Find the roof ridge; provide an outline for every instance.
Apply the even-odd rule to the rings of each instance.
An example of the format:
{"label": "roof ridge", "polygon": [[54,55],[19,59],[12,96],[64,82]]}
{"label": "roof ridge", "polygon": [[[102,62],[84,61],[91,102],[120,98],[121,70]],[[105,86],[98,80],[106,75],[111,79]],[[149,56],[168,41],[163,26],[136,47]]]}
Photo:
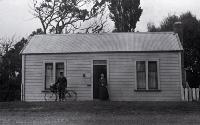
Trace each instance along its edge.
{"label": "roof ridge", "polygon": [[76,35],[97,35],[112,34],[174,34],[174,32],[172,31],[170,32],[115,32],[101,33],[97,34],[99,33],[76,33],[62,34],[38,34],[34,36],[61,36]]}

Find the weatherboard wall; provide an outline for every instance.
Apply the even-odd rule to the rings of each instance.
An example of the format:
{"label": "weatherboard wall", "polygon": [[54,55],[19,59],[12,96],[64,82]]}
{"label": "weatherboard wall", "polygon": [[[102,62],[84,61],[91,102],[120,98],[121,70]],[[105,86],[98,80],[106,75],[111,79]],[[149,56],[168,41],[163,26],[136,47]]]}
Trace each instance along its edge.
{"label": "weatherboard wall", "polygon": [[[26,58],[24,58],[24,79],[24,97],[25,101],[44,101],[44,95],[41,90],[44,90],[44,60],[56,60],[54,61],[65,60],[66,62],[66,71],[68,83],[68,88],[75,90],[78,94],[78,100],[93,100],[92,81],[93,77],[92,72],[92,60],[98,59],[99,60],[107,60],[108,66],[108,89],[110,97],[110,100],[117,101],[181,101],[181,79],[180,52],[154,52],[146,53],[109,53],[77,54],[48,54],[26,55]],[[136,73],[136,66],[135,61],[140,60],[147,60],[145,59],[152,60],[156,59],[159,60],[159,65],[160,91],[156,92],[136,92],[136,81],[135,77]],[[87,74],[84,79],[83,74]]]}

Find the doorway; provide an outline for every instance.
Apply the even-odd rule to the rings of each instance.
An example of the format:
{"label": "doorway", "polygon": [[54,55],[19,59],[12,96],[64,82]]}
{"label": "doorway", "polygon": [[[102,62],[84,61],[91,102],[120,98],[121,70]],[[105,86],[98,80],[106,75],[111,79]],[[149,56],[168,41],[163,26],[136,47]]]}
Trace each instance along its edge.
{"label": "doorway", "polygon": [[93,97],[94,99],[98,99],[99,97],[99,83],[100,75],[103,73],[106,80],[107,82],[107,64],[106,60],[94,60],[93,63]]}

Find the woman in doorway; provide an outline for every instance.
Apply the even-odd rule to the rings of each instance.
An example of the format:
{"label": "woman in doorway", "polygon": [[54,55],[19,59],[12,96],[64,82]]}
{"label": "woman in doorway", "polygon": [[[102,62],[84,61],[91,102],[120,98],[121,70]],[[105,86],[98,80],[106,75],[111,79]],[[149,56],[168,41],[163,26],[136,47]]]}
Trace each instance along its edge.
{"label": "woman in doorway", "polygon": [[99,81],[99,87],[100,85],[99,90],[99,96],[101,100],[108,100],[109,98],[109,96],[107,88],[107,82],[105,78],[103,73],[102,73],[100,78]]}

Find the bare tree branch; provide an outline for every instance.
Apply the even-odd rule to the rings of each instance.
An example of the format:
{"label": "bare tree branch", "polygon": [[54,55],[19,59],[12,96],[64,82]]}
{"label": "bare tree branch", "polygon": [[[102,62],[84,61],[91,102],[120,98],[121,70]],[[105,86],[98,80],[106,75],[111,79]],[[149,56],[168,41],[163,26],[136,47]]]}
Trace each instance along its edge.
{"label": "bare tree branch", "polygon": [[0,51],[1,55],[3,55],[7,53],[13,46],[16,41],[16,40],[15,36],[12,36],[12,38],[0,38]]}
{"label": "bare tree branch", "polygon": [[[39,19],[42,25],[43,31],[46,34],[48,30],[53,33],[57,33],[58,34],[62,33],[65,28],[70,30],[74,32],[75,29],[77,29],[76,24],[77,23],[84,22],[91,19],[95,17],[104,11],[106,0],[101,0],[99,3],[99,0],[43,0],[40,2],[39,3],[40,0],[33,0],[33,6],[32,10],[33,12],[33,16]],[[90,5],[91,7],[91,9],[84,9],[84,7],[86,7]],[[67,31],[65,32],[70,32],[68,31]],[[69,27],[71,28],[66,28]]]}

